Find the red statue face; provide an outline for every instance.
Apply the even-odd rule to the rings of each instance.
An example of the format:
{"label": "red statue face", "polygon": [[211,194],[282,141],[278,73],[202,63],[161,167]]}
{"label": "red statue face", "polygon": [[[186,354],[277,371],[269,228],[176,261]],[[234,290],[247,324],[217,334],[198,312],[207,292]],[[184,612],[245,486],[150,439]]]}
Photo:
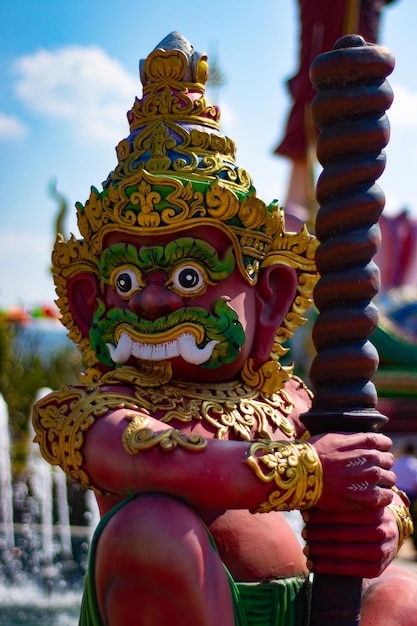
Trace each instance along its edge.
{"label": "red statue face", "polygon": [[[101,287],[88,329],[91,344],[102,364],[110,368],[124,364],[135,366],[141,361],[170,361],[174,378],[195,381],[224,381],[235,376],[250,356],[259,365],[268,359],[275,333],[293,300],[296,288],[295,271],[283,266],[271,267],[261,272],[258,283],[254,288],[245,281],[236,264],[232,242],[224,232],[214,227],[203,226],[179,233],[156,236],[139,236],[117,233],[107,237],[99,262]],[[86,293],[86,289],[79,290],[72,288],[72,304],[77,308],[78,293]]]}

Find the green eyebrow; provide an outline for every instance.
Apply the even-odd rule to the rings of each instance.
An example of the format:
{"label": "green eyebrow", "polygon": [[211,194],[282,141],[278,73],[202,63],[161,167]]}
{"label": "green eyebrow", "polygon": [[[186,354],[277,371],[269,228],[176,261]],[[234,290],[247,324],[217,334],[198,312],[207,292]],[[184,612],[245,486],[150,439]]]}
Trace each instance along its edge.
{"label": "green eyebrow", "polygon": [[136,267],[143,272],[153,269],[169,269],[181,263],[197,261],[203,266],[212,282],[218,282],[230,276],[235,266],[235,260],[232,246],[227,250],[224,259],[219,259],[218,253],[211,245],[204,241],[191,238],[182,238],[171,242],[165,246],[143,246],[138,250],[133,244],[115,244],[104,250],[97,262],[103,279],[106,283],[110,283],[110,277],[114,270],[123,265],[130,265]]}

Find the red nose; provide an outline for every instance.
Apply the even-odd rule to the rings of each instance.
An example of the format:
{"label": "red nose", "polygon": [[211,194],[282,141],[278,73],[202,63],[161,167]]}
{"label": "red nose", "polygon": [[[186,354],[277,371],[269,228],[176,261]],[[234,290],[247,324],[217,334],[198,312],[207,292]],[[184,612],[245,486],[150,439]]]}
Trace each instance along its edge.
{"label": "red nose", "polygon": [[129,306],[134,313],[140,318],[145,319],[154,320],[160,317],[164,317],[176,310],[183,307],[183,302],[180,296],[166,287],[165,282],[160,272],[155,272],[147,277],[147,284],[145,288],[133,295],[129,302]]}

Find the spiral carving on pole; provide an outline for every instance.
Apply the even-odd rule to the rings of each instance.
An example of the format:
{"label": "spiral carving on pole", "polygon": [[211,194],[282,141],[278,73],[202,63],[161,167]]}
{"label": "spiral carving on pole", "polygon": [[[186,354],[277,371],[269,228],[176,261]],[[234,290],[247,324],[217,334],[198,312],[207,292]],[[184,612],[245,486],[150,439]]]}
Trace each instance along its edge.
{"label": "spiral carving on pole", "polygon": [[[359,35],[340,38],[332,52],[323,54],[316,58],[311,67],[311,79],[318,92],[312,104],[313,120],[320,130],[317,145],[317,157],[323,167],[316,190],[319,207],[316,222],[316,234],[320,242],[316,255],[316,265],[321,276],[314,291],[314,300],[319,313],[313,329],[313,339],[317,352],[309,372],[315,395],[312,414],[304,421],[312,433],[345,428],[352,430],[372,430],[386,420],[375,411],[377,396],[371,378],[378,367],[378,355],[369,338],[378,323],[378,312],[372,301],[380,286],[379,271],[372,259],[381,243],[378,219],[386,203],[384,193],[375,182],[383,172],[385,165],[384,148],[388,142],[390,129],[385,110],[392,104],[393,96],[386,78],[394,69],[394,58],[388,50],[380,46],[368,45]],[[345,425],[341,423],[341,410],[350,413]],[[317,410],[326,412],[328,419],[314,414]],[[337,424],[333,423],[336,410]]]}
{"label": "spiral carving on pole", "polygon": [[[316,58],[311,67],[311,80],[318,92],[312,104],[313,120],[320,130],[317,145],[317,157],[323,167],[316,190],[319,207],[316,220],[316,234],[320,243],[316,252],[316,263],[320,276],[314,292],[314,300],[319,313],[313,328],[313,339],[317,352],[309,372],[315,398],[311,410],[301,417],[311,434],[335,431],[367,431],[379,429],[387,418],[376,410],[377,394],[371,379],[378,366],[378,353],[368,338],[378,325],[378,310],[372,302],[380,287],[379,271],[372,259],[380,244],[379,217],[385,205],[385,196],[376,182],[385,168],[385,147],[389,138],[389,124],[385,111],[392,103],[393,95],[386,78],[394,69],[394,58],[388,50],[379,46],[369,45],[358,35],[350,35],[339,40],[332,51]],[[310,611],[310,626],[359,626],[363,579],[357,576],[316,574],[314,578]]]}

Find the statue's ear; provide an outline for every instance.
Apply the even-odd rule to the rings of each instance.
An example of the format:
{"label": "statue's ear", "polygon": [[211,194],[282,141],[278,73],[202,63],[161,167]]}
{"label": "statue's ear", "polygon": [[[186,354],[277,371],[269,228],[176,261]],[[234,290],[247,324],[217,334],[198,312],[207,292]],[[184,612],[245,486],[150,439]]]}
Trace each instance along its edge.
{"label": "statue's ear", "polygon": [[261,270],[256,288],[257,324],[253,352],[252,356],[256,367],[264,363],[269,359],[276,332],[284,319],[294,300],[297,290],[297,273],[292,267],[276,264]]}
{"label": "statue's ear", "polygon": [[89,338],[89,332],[93,322],[93,317],[97,307],[97,299],[101,294],[98,278],[94,273],[82,272],[70,278],[67,285],[67,290],[69,306],[75,322],[80,330],[83,336]]}

